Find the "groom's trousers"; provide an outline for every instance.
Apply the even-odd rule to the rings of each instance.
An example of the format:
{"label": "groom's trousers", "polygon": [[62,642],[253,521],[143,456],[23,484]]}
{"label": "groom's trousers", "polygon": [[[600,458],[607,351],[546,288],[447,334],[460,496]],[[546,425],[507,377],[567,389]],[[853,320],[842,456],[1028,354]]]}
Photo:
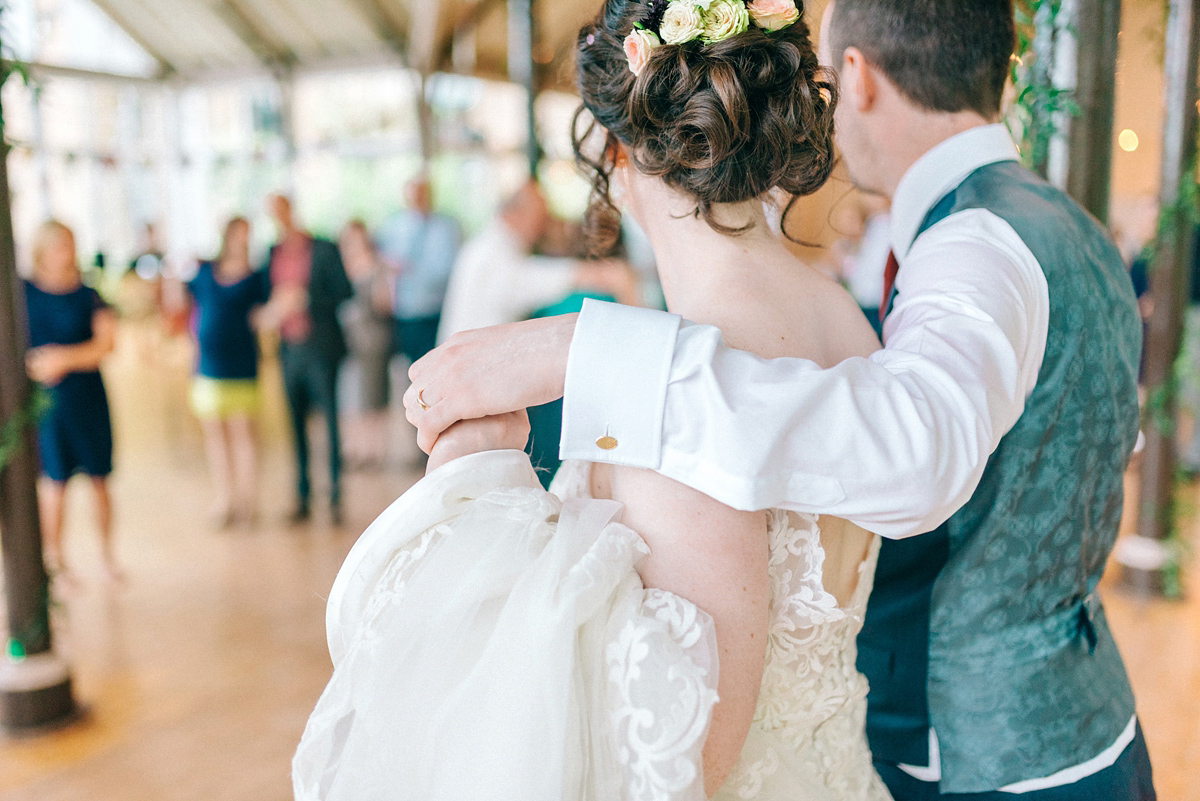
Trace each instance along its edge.
{"label": "groom's trousers", "polygon": [[902,771],[894,764],[876,761],[874,765],[896,801],[932,801],[936,800],[959,801],[1157,801],[1153,786],[1151,766],[1143,735],[1139,723],[1134,739],[1111,766],[1072,784],[1016,794],[999,791],[961,794],[939,794],[937,783],[921,781]]}

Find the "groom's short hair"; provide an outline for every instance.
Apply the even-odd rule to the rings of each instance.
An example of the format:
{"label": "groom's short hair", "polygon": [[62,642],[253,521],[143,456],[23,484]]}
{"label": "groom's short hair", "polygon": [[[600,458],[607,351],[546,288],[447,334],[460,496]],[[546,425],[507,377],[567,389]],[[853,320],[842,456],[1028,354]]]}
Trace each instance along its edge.
{"label": "groom's short hair", "polygon": [[836,0],[829,32],[837,66],[846,48],[855,47],[909,99],[930,110],[948,112],[971,110],[990,118],[998,114],[1015,44],[1013,0]]}

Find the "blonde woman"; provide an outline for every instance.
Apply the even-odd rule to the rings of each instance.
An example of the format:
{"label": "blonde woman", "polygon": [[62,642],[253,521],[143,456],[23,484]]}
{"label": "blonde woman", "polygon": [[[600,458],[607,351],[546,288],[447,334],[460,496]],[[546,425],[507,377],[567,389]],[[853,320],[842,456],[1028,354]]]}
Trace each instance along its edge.
{"label": "blonde woman", "polygon": [[113,551],[111,500],[107,479],[112,470],[113,437],[107,396],[99,368],[114,346],[116,316],[95,290],[82,284],[73,232],[59,221],[47,221],[37,230],[33,245],[33,276],[25,285],[30,344],[26,360],[28,375],[49,390],[53,404],[40,422],[38,435],[43,475],[40,497],[45,557],[50,573],[69,578],[63,545],[65,494],[68,480],[77,472],[88,476],[92,484],[106,576],[115,581],[121,576]]}

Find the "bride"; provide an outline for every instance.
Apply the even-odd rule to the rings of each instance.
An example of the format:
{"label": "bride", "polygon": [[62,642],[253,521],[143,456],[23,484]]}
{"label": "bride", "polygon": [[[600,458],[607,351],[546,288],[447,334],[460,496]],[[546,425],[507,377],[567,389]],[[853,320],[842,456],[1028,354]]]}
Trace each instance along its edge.
{"label": "bride", "polygon": [[[430,474],[381,515],[350,552],[330,595],[327,622],[334,674],[309,721],[293,765],[297,799],[573,799],[795,799],[872,801],[890,798],[874,770],[864,732],[866,681],[855,669],[855,643],[872,581],[879,540],[845,521],[781,511],[739,512],[649,470],[568,462],[545,494],[524,455],[520,415],[458,423],[432,449]],[[764,357],[801,356],[826,367],[880,347],[855,303],[838,285],[795,258],[776,235],[780,214],[766,199],[812,193],[831,171],[834,86],[817,64],[806,26],[792,0],[607,1],[598,18],[579,32],[578,83],[591,128],[577,132],[577,150],[595,188],[586,226],[600,247],[617,230],[619,204],[650,236],[670,312],[720,328],[729,345]]]}

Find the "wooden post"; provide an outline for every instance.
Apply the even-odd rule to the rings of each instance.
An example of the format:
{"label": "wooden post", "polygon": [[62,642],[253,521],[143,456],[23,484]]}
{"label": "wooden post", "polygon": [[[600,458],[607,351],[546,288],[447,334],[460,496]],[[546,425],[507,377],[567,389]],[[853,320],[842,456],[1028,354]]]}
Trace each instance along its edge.
{"label": "wooden post", "polygon": [[437,135],[434,124],[433,112],[429,99],[430,78],[437,67],[437,43],[442,17],[442,3],[438,0],[411,0],[410,5],[411,18],[407,51],[408,66],[416,72],[416,92],[415,101],[422,166],[422,172],[429,175],[437,147]]}
{"label": "wooden post", "polygon": [[1162,215],[1156,253],[1149,281],[1154,310],[1148,326],[1145,377],[1149,391],[1145,449],[1143,455],[1137,536],[1126,541],[1117,553],[1126,585],[1143,593],[1162,593],[1164,570],[1173,556],[1163,544],[1173,531],[1176,458],[1173,425],[1177,411],[1173,372],[1181,343],[1185,305],[1188,299],[1193,231],[1189,212],[1183,205],[1183,184],[1194,181],[1197,134],[1197,63],[1200,58],[1200,11],[1193,0],[1171,0],[1166,40],[1165,73],[1165,123],[1160,195]]}
{"label": "wooden post", "polygon": [[53,217],[53,202],[51,194],[49,176],[49,159],[44,136],[44,111],[42,101],[43,86],[40,82],[32,85],[29,92],[32,109],[33,154],[39,194],[39,210],[44,218]]}
{"label": "wooden post", "polygon": [[1077,0],[1075,12],[1070,22],[1076,41],[1075,100],[1079,113],[1070,118],[1068,125],[1066,191],[1101,222],[1107,223],[1109,207],[1115,98],[1115,78],[1121,11],[1121,0]]}
{"label": "wooden post", "polygon": [[[4,654],[0,656],[0,726],[14,731],[41,727],[70,718],[75,711],[68,670],[50,648],[48,577],[44,568],[36,491],[38,469],[33,426],[25,425],[19,431],[19,444],[0,471],[0,548],[2,552],[7,614],[8,638]],[[24,294],[17,274],[7,173],[7,146],[0,134],[0,429],[9,434],[9,425],[19,425],[30,409],[31,385],[24,368],[26,336]]]}
{"label": "wooden post", "polygon": [[294,195],[297,189],[296,174],[296,165],[298,154],[295,121],[295,74],[293,68],[289,65],[278,68],[275,75],[280,94],[280,103],[278,112],[280,116],[280,135],[283,145],[284,169],[284,193],[290,196]]}
{"label": "wooden post", "polygon": [[422,172],[427,175],[431,173],[432,162],[436,152],[437,137],[434,125],[432,108],[429,99],[429,89],[430,75],[421,70],[417,75],[416,84],[415,106],[417,117],[420,148],[422,163]]}
{"label": "wooden post", "polygon": [[526,150],[531,178],[536,179],[542,154],[536,127],[535,103],[537,91],[536,80],[536,66],[533,52],[535,29],[533,0],[508,0],[508,48],[507,52],[508,72],[511,81],[525,87],[527,94],[526,113],[529,131]]}

